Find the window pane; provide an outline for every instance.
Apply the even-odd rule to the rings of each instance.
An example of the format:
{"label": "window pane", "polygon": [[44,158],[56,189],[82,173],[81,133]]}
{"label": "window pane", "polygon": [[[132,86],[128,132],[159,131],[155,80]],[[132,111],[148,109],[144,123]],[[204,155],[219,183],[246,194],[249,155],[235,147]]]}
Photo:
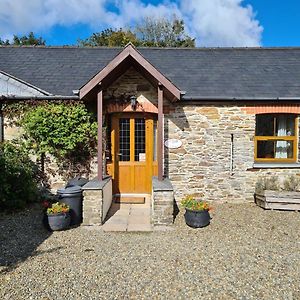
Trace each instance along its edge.
{"label": "window pane", "polygon": [[273,141],[257,141],[257,158],[286,159],[292,159],[293,157],[293,141],[276,141],[271,140]]}
{"label": "window pane", "polygon": [[135,121],[135,161],[146,161],[145,146],[145,119],[140,118],[136,118]]}
{"label": "window pane", "polygon": [[278,136],[294,136],[295,134],[295,116],[291,115],[279,115],[275,117],[276,123],[276,128],[275,135]]}
{"label": "window pane", "polygon": [[274,129],[275,131],[274,124],[274,115],[270,114],[266,115],[256,115],[256,136],[274,136]]}
{"label": "window pane", "polygon": [[122,161],[130,161],[130,119],[126,118],[122,118],[120,119],[119,120],[119,160]]}
{"label": "window pane", "polygon": [[157,161],[157,122],[158,121],[154,120],[153,129],[153,161]]}
{"label": "window pane", "polygon": [[294,136],[295,134],[295,116],[291,114],[264,114],[260,115],[256,115],[256,136]]}
{"label": "window pane", "polygon": [[106,137],[106,143],[105,156],[108,162],[112,160],[111,151],[112,147],[111,140],[111,130],[112,132],[111,123],[111,118],[108,114],[107,116],[107,120]]}

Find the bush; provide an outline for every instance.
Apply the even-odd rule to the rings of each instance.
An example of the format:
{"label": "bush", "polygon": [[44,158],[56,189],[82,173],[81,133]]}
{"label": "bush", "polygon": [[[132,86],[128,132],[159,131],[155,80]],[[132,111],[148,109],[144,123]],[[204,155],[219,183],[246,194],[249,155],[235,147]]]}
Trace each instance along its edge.
{"label": "bush", "polygon": [[24,131],[23,141],[26,143],[26,148],[36,155],[41,158],[45,155],[50,155],[55,159],[58,166],[58,174],[63,176],[66,179],[76,175],[87,174],[90,172],[90,163],[96,152],[97,138],[97,125],[96,116],[88,111],[84,104],[80,102],[76,103],[70,103],[59,102],[55,103],[42,103],[31,108],[26,111],[20,120],[20,125]]}
{"label": "bush", "polygon": [[20,146],[8,142],[0,144],[0,170],[1,174],[0,179],[0,209],[17,209],[22,208],[27,204],[36,200],[38,195],[37,178],[38,173],[35,165],[29,157],[27,152]]}
{"label": "bush", "polygon": [[49,103],[46,105],[40,105],[26,112],[21,121],[21,126],[23,127],[25,134],[25,138],[30,148],[34,150],[36,154],[48,153],[59,159],[64,159],[69,156],[79,156],[86,152],[88,153],[96,149],[97,137],[97,123],[93,115],[88,112],[83,103],[73,103],[72,105],[64,103]]}

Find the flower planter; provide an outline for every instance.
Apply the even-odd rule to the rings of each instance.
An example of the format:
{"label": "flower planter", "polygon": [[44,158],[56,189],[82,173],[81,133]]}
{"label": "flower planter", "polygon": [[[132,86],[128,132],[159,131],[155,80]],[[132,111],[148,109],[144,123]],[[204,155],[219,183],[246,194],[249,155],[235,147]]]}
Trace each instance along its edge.
{"label": "flower planter", "polygon": [[70,225],[71,218],[69,213],[59,213],[55,214],[48,214],[48,221],[50,229],[54,231],[63,230],[69,227]]}
{"label": "flower planter", "polygon": [[210,215],[208,210],[201,210],[197,211],[195,210],[191,210],[187,208],[185,208],[186,210],[184,215],[185,219],[187,225],[194,228],[199,228],[204,227],[210,224]]}
{"label": "flower planter", "polygon": [[255,203],[259,206],[265,209],[285,210],[289,210],[300,211],[300,192],[277,191],[268,190],[264,190],[264,191],[255,194]]}

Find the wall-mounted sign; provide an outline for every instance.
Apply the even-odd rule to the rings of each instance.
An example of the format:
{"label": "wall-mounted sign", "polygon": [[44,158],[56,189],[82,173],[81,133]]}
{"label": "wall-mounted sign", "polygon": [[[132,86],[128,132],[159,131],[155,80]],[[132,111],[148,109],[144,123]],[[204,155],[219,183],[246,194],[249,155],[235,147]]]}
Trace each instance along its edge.
{"label": "wall-mounted sign", "polygon": [[164,144],[167,148],[172,149],[176,149],[181,147],[182,145],[182,141],[177,139],[170,139],[166,140]]}
{"label": "wall-mounted sign", "polygon": [[139,153],[139,161],[142,162],[146,161],[146,154],[144,153]]}

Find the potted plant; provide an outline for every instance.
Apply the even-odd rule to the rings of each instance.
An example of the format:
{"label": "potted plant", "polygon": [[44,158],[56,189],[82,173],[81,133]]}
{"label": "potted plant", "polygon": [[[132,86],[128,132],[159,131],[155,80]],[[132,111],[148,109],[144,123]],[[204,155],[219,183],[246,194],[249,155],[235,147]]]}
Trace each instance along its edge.
{"label": "potted plant", "polygon": [[211,209],[208,203],[204,201],[200,200],[198,200],[192,195],[187,195],[187,196],[183,198],[181,202],[181,206],[185,208],[185,212],[184,216],[185,218],[186,224],[191,227],[196,228],[204,227],[210,224],[210,217],[209,210]]}
{"label": "potted plant", "polygon": [[47,208],[47,213],[49,226],[53,231],[62,230],[68,228],[70,225],[71,218],[70,217],[70,210],[69,206],[63,203],[56,202],[51,205],[51,207]]}

